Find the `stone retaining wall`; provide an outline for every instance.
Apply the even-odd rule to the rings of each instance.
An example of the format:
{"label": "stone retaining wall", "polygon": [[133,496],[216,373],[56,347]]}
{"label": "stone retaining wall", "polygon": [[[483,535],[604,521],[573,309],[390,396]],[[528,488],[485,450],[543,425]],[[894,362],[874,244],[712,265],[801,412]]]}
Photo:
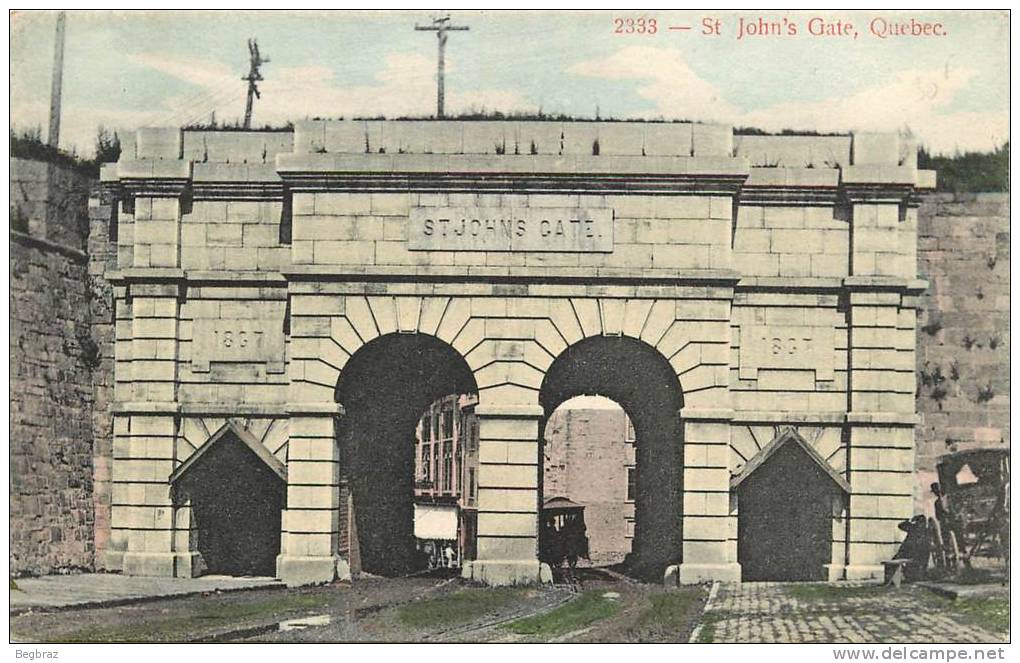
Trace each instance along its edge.
{"label": "stone retaining wall", "polygon": [[86,203],[89,181],[79,174],[51,164],[11,158],[10,357],[10,461],[11,477],[10,562],[12,575],[29,575],[93,568],[95,547],[95,513],[93,505],[93,428],[94,397],[93,378],[112,379],[112,366],[101,372],[100,349],[91,336],[92,309],[109,305],[110,297],[96,297],[89,274],[89,260],[84,250],[88,234]]}
{"label": "stone retaining wall", "polygon": [[96,352],[90,338],[86,255],[82,253],[12,232],[10,272],[11,333],[10,338],[11,437],[10,442],[11,483],[10,560],[12,575],[43,574],[59,570],[92,568],[94,556],[92,489],[92,372]]}
{"label": "stone retaining wall", "polygon": [[978,447],[1010,446],[1009,399],[1009,284],[1010,262],[1009,193],[982,193],[978,194],[930,194],[923,197],[918,218],[918,250],[919,274],[929,282],[919,320],[917,364],[918,376],[917,409],[923,419],[918,431],[917,457],[919,509],[931,503],[927,488],[933,479],[938,455]]}

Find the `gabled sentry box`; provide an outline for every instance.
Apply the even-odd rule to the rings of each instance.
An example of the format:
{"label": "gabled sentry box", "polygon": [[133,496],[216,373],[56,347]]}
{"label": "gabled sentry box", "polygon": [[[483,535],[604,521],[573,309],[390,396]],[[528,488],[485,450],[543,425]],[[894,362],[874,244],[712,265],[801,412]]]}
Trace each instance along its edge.
{"label": "gabled sentry box", "polygon": [[[926,285],[916,279],[916,192],[934,186],[934,173],[916,170],[916,147],[897,135],[787,136],[735,135],[730,127],[685,122],[299,121],[292,132],[140,131],[120,163],[103,171],[104,186],[119,199],[115,442],[113,516],[107,567],[138,574],[181,575],[228,569],[246,547],[273,552],[249,572],[275,574],[292,584],[324,582],[362,572],[397,574],[414,569],[412,449],[405,438],[429,403],[450,393],[477,393],[479,432],[476,558],[464,563],[464,576],[496,585],[546,579],[538,559],[541,450],[545,420],[561,402],[580,393],[601,393],[624,405],[637,430],[636,526],[629,566],[638,575],[683,582],[741,578],[742,565],[766,576],[837,580],[878,577],[899,540],[896,520],[912,514],[916,297]],[[287,467],[286,492],[269,506],[282,512],[280,531],[238,528],[218,516],[216,491],[172,495],[168,477],[230,420]],[[799,512],[778,519],[771,532],[809,528],[807,536],[766,539],[740,515],[760,512],[771,481],[797,482],[820,467],[825,475],[843,477],[851,493],[806,480]],[[236,479],[264,503],[275,494],[257,453]],[[791,427],[806,454],[759,453]],[[752,461],[757,471],[731,494],[730,479]],[[776,568],[761,564],[765,555],[788,561]]]}

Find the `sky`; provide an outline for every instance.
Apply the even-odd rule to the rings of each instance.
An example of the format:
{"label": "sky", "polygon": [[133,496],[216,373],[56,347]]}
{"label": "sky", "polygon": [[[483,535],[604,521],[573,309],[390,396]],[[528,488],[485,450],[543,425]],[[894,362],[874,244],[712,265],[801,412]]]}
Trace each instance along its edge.
{"label": "sky", "polygon": [[[446,114],[470,111],[536,112],[592,117],[696,120],[778,130],[910,132],[936,153],[993,149],[1009,139],[1009,18],[1005,11],[807,13],[763,10],[684,12],[651,11],[641,13],[577,12],[453,12],[453,22],[471,29],[450,34],[447,49]],[[398,12],[88,11],[68,12],[60,146],[90,155],[99,125],[123,131],[143,126],[171,126],[206,120],[232,121],[243,116],[248,65],[247,39],[255,36],[267,63],[262,68],[261,99],[255,100],[254,126],[314,117],[429,116],[435,112],[436,34],[412,29],[432,21],[429,11]],[[47,128],[55,13],[30,10],[11,15],[11,121],[14,129]],[[870,28],[870,26],[941,24],[942,36],[880,36]],[[740,22],[757,24],[758,19],[779,24],[781,34],[738,37]],[[811,18],[823,19],[831,28],[841,21],[845,36],[812,36],[808,28]],[[645,33],[627,32],[627,19],[645,18]],[[717,20],[720,34],[703,34]]]}

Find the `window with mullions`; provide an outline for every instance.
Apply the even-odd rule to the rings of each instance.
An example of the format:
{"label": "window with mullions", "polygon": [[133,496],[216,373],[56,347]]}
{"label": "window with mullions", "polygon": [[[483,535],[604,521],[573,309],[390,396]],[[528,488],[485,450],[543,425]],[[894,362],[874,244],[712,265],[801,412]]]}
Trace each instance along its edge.
{"label": "window with mullions", "polygon": [[636,499],[636,467],[627,467],[627,478],[626,501],[631,502]]}
{"label": "window with mullions", "polygon": [[452,439],[454,432],[454,412],[452,408],[442,410],[442,426],[441,431],[443,439]]}
{"label": "window with mullions", "polygon": [[443,462],[441,490],[448,491],[453,491],[453,446],[452,441],[445,441],[443,444]]}
{"label": "window with mullions", "polygon": [[431,450],[429,445],[423,445],[421,452],[421,465],[420,472],[422,481],[427,482],[431,481]]}

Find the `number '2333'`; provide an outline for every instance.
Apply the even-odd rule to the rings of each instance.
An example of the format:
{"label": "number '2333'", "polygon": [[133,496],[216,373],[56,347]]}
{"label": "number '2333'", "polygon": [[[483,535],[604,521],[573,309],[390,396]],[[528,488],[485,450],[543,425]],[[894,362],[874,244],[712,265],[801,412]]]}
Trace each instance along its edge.
{"label": "number '2333'", "polygon": [[614,34],[656,34],[658,30],[657,20],[651,17],[623,18],[618,17],[613,19],[614,29]]}

